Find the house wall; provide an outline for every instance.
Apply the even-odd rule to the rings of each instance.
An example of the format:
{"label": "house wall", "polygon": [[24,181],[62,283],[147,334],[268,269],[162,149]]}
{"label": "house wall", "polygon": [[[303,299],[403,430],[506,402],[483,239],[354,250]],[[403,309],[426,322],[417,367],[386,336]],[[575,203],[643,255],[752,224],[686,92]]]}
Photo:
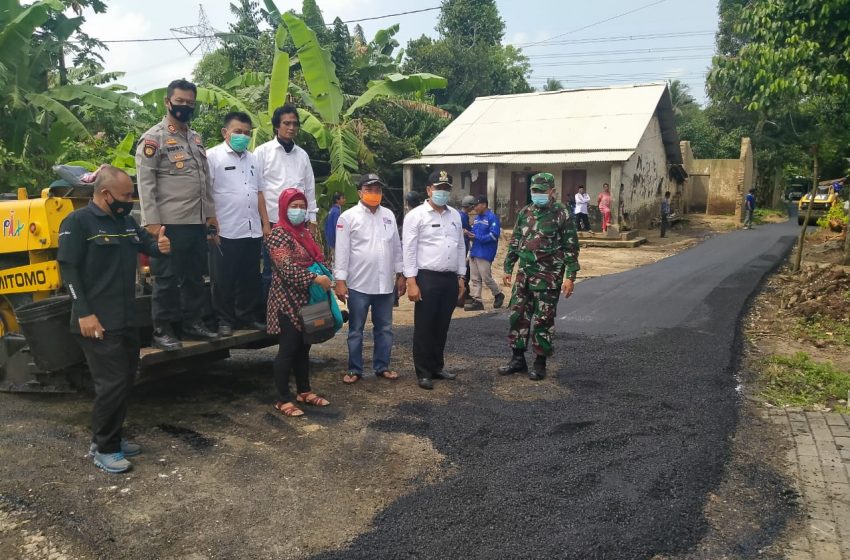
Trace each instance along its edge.
{"label": "house wall", "polygon": [[746,137],[742,139],[739,159],[693,159],[690,167],[686,167],[693,189],[691,199],[693,211],[704,211],[709,214],[729,214],[741,217],[743,196],[754,184],[756,173],[754,157],[751,141]]}
{"label": "house wall", "polygon": [[656,114],[651,120],[632,157],[624,164],[622,174],[622,185],[619,190],[613,185],[612,190],[615,200],[622,212],[628,213],[631,227],[647,227],[653,217],[657,217],[660,212],[660,202],[665,190],[677,193],[677,184],[669,179],[666,153],[661,136],[661,128]]}

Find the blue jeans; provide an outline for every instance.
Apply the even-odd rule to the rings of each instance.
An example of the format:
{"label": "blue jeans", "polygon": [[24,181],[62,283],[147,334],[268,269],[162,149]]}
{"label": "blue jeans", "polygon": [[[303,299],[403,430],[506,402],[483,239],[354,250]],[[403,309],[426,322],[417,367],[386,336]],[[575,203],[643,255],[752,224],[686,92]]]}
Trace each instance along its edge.
{"label": "blue jeans", "polygon": [[393,294],[366,294],[349,289],[348,300],[349,322],[348,320],[349,331],[347,339],[349,356],[348,365],[348,371],[359,374],[363,373],[363,331],[370,306],[371,308],[374,346],[373,353],[373,366],[376,374],[389,370],[389,366],[393,341],[392,324],[392,312],[394,300]]}

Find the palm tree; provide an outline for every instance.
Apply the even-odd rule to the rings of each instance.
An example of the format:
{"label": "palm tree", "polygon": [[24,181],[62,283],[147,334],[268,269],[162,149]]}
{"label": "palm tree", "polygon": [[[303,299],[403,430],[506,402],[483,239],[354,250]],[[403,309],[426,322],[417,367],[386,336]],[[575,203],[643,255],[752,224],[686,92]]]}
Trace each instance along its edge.
{"label": "palm tree", "polygon": [[543,87],[543,91],[551,92],[552,91],[558,91],[564,89],[564,87],[561,81],[553,78],[549,78],[546,83]]}
{"label": "palm tree", "polygon": [[672,80],[668,85],[671,97],[674,115],[678,116],[681,115],[685,110],[697,106],[696,99],[690,94],[690,87],[679,80]]}

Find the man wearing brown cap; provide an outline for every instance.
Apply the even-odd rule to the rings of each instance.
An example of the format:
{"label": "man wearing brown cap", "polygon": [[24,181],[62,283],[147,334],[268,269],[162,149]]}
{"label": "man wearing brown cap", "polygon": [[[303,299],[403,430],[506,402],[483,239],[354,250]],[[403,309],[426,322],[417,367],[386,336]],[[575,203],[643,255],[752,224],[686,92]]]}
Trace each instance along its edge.
{"label": "man wearing brown cap", "polygon": [[458,300],[463,294],[466,254],[460,212],[448,206],[452,185],[452,177],[444,169],[430,173],[426,190],[429,199],[423,204],[413,209],[406,215],[403,226],[403,267],[408,298],[415,303],[414,318],[413,351],[414,364],[419,385],[422,389],[433,389],[433,379],[454,379],[455,375],[444,370],[444,350],[452,314]]}

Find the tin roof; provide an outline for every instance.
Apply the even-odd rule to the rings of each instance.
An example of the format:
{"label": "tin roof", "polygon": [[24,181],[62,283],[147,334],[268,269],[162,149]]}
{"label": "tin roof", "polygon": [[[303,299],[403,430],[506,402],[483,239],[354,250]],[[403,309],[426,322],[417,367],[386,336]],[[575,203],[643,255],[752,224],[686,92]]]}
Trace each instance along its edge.
{"label": "tin roof", "polygon": [[[599,88],[587,88],[549,92],[483,97],[478,98],[422,151],[422,156],[400,161],[405,164],[425,163],[443,164],[458,163],[480,163],[476,161],[456,160],[457,156],[483,158],[488,162],[505,163],[491,159],[500,156],[523,156],[527,161],[511,161],[511,163],[563,163],[593,161],[625,161],[637,148],[653,115],[657,114],[669,163],[682,163],[670,96],[666,82]],[[529,160],[533,156],[551,158],[547,160]]]}

